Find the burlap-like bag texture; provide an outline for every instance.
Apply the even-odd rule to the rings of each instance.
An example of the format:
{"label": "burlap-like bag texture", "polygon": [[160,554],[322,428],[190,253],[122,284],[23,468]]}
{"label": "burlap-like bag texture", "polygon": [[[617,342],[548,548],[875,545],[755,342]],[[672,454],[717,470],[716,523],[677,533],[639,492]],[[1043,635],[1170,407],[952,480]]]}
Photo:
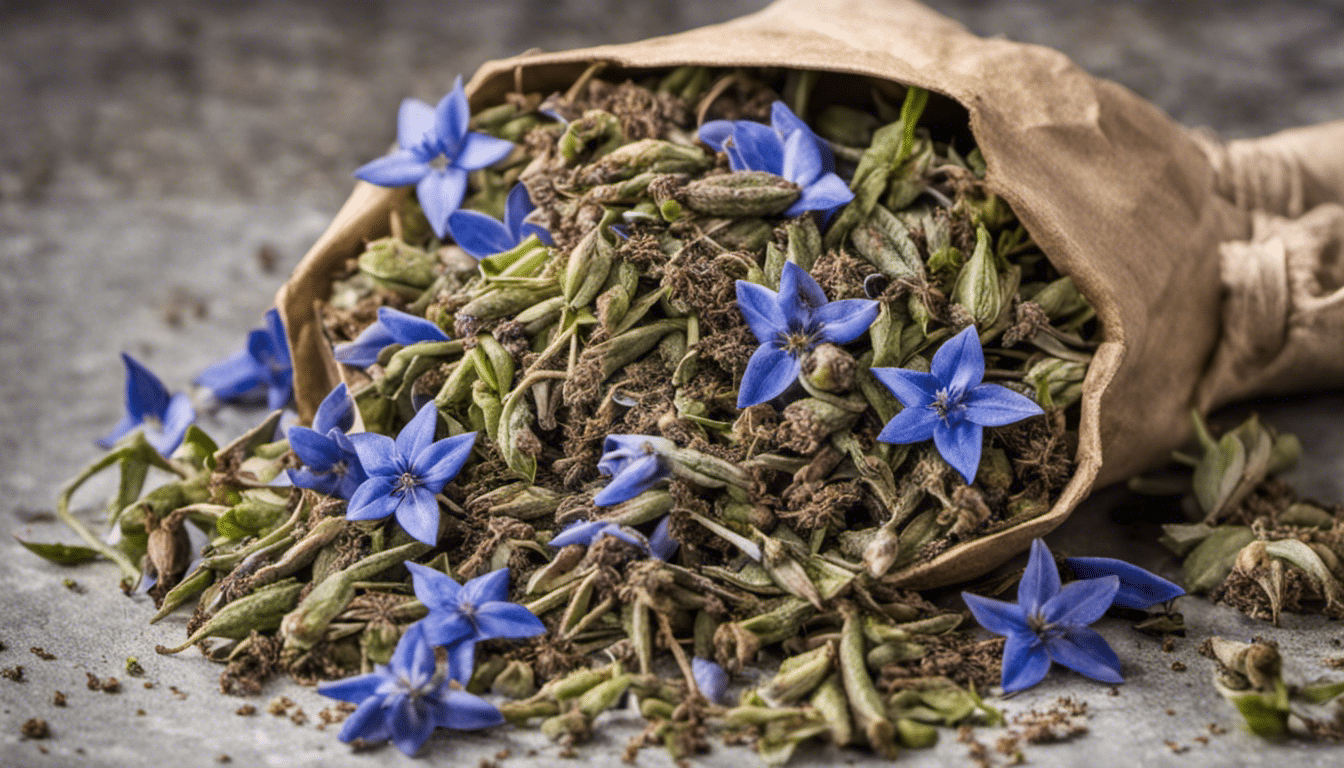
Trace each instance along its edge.
{"label": "burlap-like bag texture", "polygon": [[[466,88],[474,110],[501,102],[508,91],[562,91],[593,62],[608,62],[608,76],[687,65],[796,68],[851,74],[882,84],[916,85],[947,96],[966,108],[973,133],[988,165],[987,185],[1007,202],[1058,270],[1071,276],[1097,310],[1105,336],[1085,379],[1076,473],[1051,510],[1035,520],[956,547],[893,576],[900,583],[925,588],[969,579],[992,569],[1062,522],[1092,488],[1116,482],[1161,460],[1189,435],[1189,411],[1263,393],[1335,386],[1344,380],[1344,256],[1344,209],[1332,204],[1344,191],[1344,124],[1337,123],[1225,144],[1179,126],[1160,110],[1122,86],[1090,76],[1053,49],[974,36],[958,24],[911,0],[780,0],[759,13],[718,25],[636,43],[516,57],[483,65]],[[298,405],[305,419],[340,378],[313,310],[330,289],[331,275],[367,241],[387,233],[389,208],[406,192],[360,184],[276,298],[294,349]]]}

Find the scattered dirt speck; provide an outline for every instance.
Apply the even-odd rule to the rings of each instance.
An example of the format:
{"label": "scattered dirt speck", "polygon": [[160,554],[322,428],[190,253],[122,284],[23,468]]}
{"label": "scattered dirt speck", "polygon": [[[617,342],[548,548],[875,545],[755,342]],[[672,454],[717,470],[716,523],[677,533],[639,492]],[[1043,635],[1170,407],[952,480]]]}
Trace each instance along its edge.
{"label": "scattered dirt speck", "polygon": [[41,718],[34,717],[24,722],[21,728],[21,733],[25,738],[34,739],[46,739],[51,736],[50,729],[47,722]]}

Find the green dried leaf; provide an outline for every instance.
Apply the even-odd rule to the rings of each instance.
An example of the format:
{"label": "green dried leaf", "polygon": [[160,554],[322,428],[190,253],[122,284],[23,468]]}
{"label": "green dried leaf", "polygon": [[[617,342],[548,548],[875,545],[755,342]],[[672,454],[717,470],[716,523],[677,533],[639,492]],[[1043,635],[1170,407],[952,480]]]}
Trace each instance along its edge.
{"label": "green dried leaf", "polygon": [[60,543],[45,543],[26,541],[15,535],[14,539],[30,551],[47,560],[62,565],[76,565],[96,559],[102,554],[98,551],[90,548]]}

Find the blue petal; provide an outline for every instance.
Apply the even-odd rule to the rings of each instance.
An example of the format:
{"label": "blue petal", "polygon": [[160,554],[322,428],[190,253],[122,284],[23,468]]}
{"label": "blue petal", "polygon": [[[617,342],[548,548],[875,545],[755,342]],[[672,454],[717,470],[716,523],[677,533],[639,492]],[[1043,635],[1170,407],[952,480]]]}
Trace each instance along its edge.
{"label": "blue petal", "polygon": [[440,611],[431,609],[430,614],[421,621],[425,625],[426,640],[435,646],[452,647],[456,644],[475,638],[476,632],[475,626],[470,619],[454,608],[450,611]]}
{"label": "blue petal", "polygon": [[146,430],[146,439],[164,456],[170,455],[181,443],[189,426],[194,422],[196,414],[188,396],[184,393],[178,393],[172,397],[162,418],[161,428]]}
{"label": "blue petal", "polygon": [[630,462],[643,456],[665,451],[670,447],[666,439],[643,435],[613,434],[604,438],[603,453],[597,465],[600,473],[606,476],[615,476]]}
{"label": "blue petal", "polygon": [[974,326],[969,326],[943,344],[935,354],[931,362],[931,372],[952,392],[965,392],[982,381],[984,373],[984,360],[982,347]]}
{"label": "blue petal", "polygon": [[470,580],[464,585],[460,599],[477,607],[489,602],[506,601],[508,597],[509,575],[509,568],[505,567],[482,575]]}
{"label": "blue petal", "polygon": [[248,351],[243,351],[208,367],[197,376],[194,383],[208,390],[220,401],[235,401],[257,392],[267,382],[268,372]]}
{"label": "blue petal", "polygon": [[346,518],[350,520],[360,520],[383,519],[397,510],[398,500],[390,495],[396,485],[394,478],[371,477],[360,485],[347,504]]}
{"label": "blue petal", "polygon": [[803,187],[807,187],[814,183],[823,173],[822,158],[816,142],[808,132],[796,131],[788,135],[784,142],[784,152],[782,177]]}
{"label": "blue petal", "polygon": [[[547,245],[553,245],[553,239],[547,229],[540,225],[527,221],[523,221],[519,227],[517,235],[518,241],[521,242],[531,236],[536,236],[538,240]],[[612,225],[611,230],[620,234],[617,230],[617,225]],[[628,239],[628,233],[621,236],[624,239]]]}
{"label": "blue petal", "polygon": [[565,528],[548,542],[549,546],[560,548],[573,544],[589,545],[599,534],[601,529],[607,524],[601,521],[575,522]]}
{"label": "blue petal", "polygon": [[716,704],[721,704],[727,691],[729,680],[728,674],[722,667],[710,660],[697,656],[692,658],[692,674],[697,687],[709,702]]}
{"label": "blue petal", "polygon": [[421,342],[449,341],[448,335],[436,324],[426,319],[389,307],[385,306],[378,309],[378,321],[385,328],[396,343],[406,345]]}
{"label": "blue petal", "polygon": [[475,619],[480,635],[480,639],[503,638],[524,638],[546,633],[546,627],[535,615],[524,606],[504,601],[495,601],[480,606],[476,612]]}
{"label": "blue petal", "polygon": [[805,187],[798,198],[782,215],[789,217],[795,217],[812,210],[829,212],[852,201],[854,196],[847,185],[835,173],[828,173]]}
{"label": "blue petal", "polygon": [[366,368],[376,362],[382,349],[395,342],[390,332],[381,322],[375,322],[363,330],[354,341],[338,344],[334,347],[333,356],[338,362],[360,368]]}
{"label": "blue petal", "polygon": [[982,383],[966,392],[962,401],[966,408],[964,418],[974,423],[990,427],[1002,426],[1044,413],[1040,406],[1025,396],[997,384]]}
{"label": "blue petal", "polygon": [[139,426],[142,422],[127,414],[120,420],[107,435],[95,441],[95,444],[104,449],[110,449],[116,442]]}
{"label": "blue petal", "polygon": [[433,172],[433,168],[410,151],[403,149],[374,160],[359,167],[353,174],[358,179],[383,187],[402,187],[416,184]]}
{"label": "blue petal", "polygon": [[396,509],[396,518],[401,527],[416,540],[432,546],[437,544],[440,515],[437,500],[434,493],[421,486],[409,488],[403,495]]}
{"label": "blue petal", "polygon": [[[396,450],[400,456],[413,464],[418,455],[433,444],[438,422],[438,413],[436,405],[432,402],[420,408],[416,414],[400,431],[395,441]],[[421,470],[428,469],[433,463],[426,462]]]}
{"label": "blue petal", "polygon": [[343,382],[335,387],[324,399],[317,409],[312,422],[314,430],[323,433],[329,432],[332,428],[344,432],[348,431],[353,427],[354,421],[355,406],[353,400],[348,393],[347,385]]}
{"label": "blue petal", "polygon": [[435,672],[436,660],[432,646],[426,640],[423,623],[417,622],[406,628],[399,640],[389,664],[389,668],[392,672],[416,687],[424,684],[431,680]]}
{"label": "blue petal", "polygon": [[985,629],[997,635],[1008,636],[1019,633],[1029,633],[1023,609],[1017,604],[988,598],[962,591],[962,597],[976,621]]}
{"label": "blue petal", "polygon": [[1071,627],[1081,627],[1089,625],[1101,617],[1110,607],[1119,588],[1119,578],[1112,575],[1093,579],[1074,581],[1064,585],[1058,593],[1042,606],[1042,615],[1047,623],[1058,626]]}
{"label": "blue petal", "polygon": [[[471,636],[448,647],[448,667],[447,678],[458,682],[465,686],[469,681],[472,675],[474,667],[474,651],[476,642]],[[446,690],[446,687],[439,690]]]}
{"label": "blue petal", "polygon": [[732,137],[732,149],[730,153],[730,161],[736,158],[736,163],[730,163],[733,171],[748,170],[764,171],[782,176],[784,165],[784,143],[778,134],[771,128],[762,124],[748,121],[736,121]]}
{"label": "blue petal", "polygon": [[625,463],[620,472],[615,475],[610,483],[594,496],[593,503],[598,506],[608,506],[629,500],[643,492],[665,477],[668,473],[660,456],[655,453],[649,453]]}
{"label": "blue petal", "polygon": [[432,612],[439,611],[458,612],[461,601],[461,586],[449,576],[432,568],[406,560],[404,564],[411,574],[413,590],[417,598]]}
{"label": "blue petal", "polygon": [[503,222],[507,230],[512,236],[515,245],[522,240],[522,226],[526,217],[535,207],[531,202],[527,187],[522,183],[516,183],[509,193],[506,198]]}
{"label": "blue petal", "polygon": [[[411,457],[411,464],[419,475],[422,484],[434,493],[440,492],[445,484],[454,478],[471,456],[477,433],[471,432],[437,441]],[[426,407],[433,407],[432,400]]]}
{"label": "blue petal", "polygon": [[959,472],[968,485],[974,482],[982,451],[983,427],[965,420],[953,425],[941,419],[934,426],[933,437],[936,448],[947,463]]}
{"label": "blue petal", "polygon": [[402,474],[403,464],[392,439],[387,436],[365,432],[350,435],[349,439],[364,470],[370,477],[378,477],[390,480]]}
{"label": "blue petal", "polygon": [[455,166],[449,166],[443,169],[431,171],[417,183],[417,198],[433,230],[438,237],[442,238],[446,236],[448,217],[459,208],[466,192],[468,180],[467,171]]}
{"label": "blue petal", "polygon": [[807,325],[811,319],[812,313],[828,303],[826,296],[814,278],[794,262],[785,262],[781,273],[779,299],[780,310],[789,324],[796,322]]}
{"label": "blue petal", "polygon": [[323,472],[330,471],[333,466],[343,458],[343,453],[337,444],[323,433],[301,426],[289,427],[287,434],[291,449],[307,467]]}
{"label": "blue petal", "polygon": [[[286,473],[292,485],[299,488],[309,489],[325,495],[337,495],[341,488],[341,484],[344,478],[327,471],[316,472],[307,468],[287,469]],[[341,495],[342,498],[348,498],[348,495]]]}
{"label": "blue petal", "polygon": [[382,673],[369,673],[339,680],[319,683],[316,690],[321,695],[343,701],[357,704],[375,695],[378,686],[387,679],[387,675]]}
{"label": "blue petal", "polygon": [[138,422],[142,422],[147,415],[162,420],[170,400],[170,395],[161,380],[140,363],[124,352],[121,356],[126,370],[127,378],[125,394],[126,411]]}
{"label": "blue petal", "polygon": [[780,334],[788,332],[788,322],[780,307],[779,294],[761,285],[740,279],[736,283],[736,297],[738,306],[752,332],[760,343],[767,344],[778,341]]}
{"label": "blue petal", "polygon": [[610,536],[619,539],[647,552],[648,548],[648,541],[641,533],[630,527],[613,523],[605,523],[598,533],[598,539],[602,536]]}
{"label": "blue petal", "polygon": [[470,109],[462,85],[462,80],[460,76],[455,79],[453,89],[441,99],[435,110],[434,134],[450,157],[456,155],[467,132],[470,118]]}
{"label": "blue petal", "polygon": [[1121,665],[1117,655],[1101,635],[1090,628],[1076,628],[1069,632],[1047,638],[1046,646],[1049,656],[1053,661],[1088,677],[1107,683],[1118,684],[1124,682],[1120,669]]}
{"label": "blue petal", "polygon": [[725,142],[731,137],[734,127],[733,121],[725,120],[713,120],[700,125],[697,136],[700,141],[706,144],[716,151],[723,151]]}
{"label": "blue petal", "polygon": [[478,259],[509,250],[519,244],[503,223],[487,215],[475,211],[459,210],[451,214],[448,220],[448,228],[453,240],[469,254]]}
{"label": "blue petal", "polygon": [[680,544],[670,533],[671,516],[664,516],[660,521],[649,538],[649,549],[652,557],[659,560],[668,561],[674,556]]}
{"label": "blue petal", "polygon": [[395,746],[407,756],[412,756],[419,750],[432,734],[436,726],[435,720],[429,711],[419,699],[410,699],[398,707],[392,709],[389,715],[389,724],[392,733],[391,740]]}
{"label": "blue petal", "polygon": [[840,344],[851,342],[866,332],[878,316],[880,306],[877,301],[861,299],[848,299],[829,302],[821,306],[813,313],[812,322],[819,330],[819,341]]}
{"label": "blue petal", "polygon": [[1037,615],[1042,611],[1045,604],[1060,592],[1060,578],[1053,557],[1043,541],[1038,538],[1033,540],[1029,559],[1019,585],[1018,594],[1018,602],[1026,615]]}
{"label": "blue petal", "polygon": [[935,428],[941,424],[941,419],[935,411],[925,406],[907,406],[887,423],[877,438],[881,442],[899,444],[923,442],[933,437]]}
{"label": "blue petal", "polygon": [[797,379],[801,368],[799,360],[784,350],[769,344],[763,344],[753,353],[743,374],[738,394],[737,407],[742,408],[767,402],[784,393]]}
{"label": "blue petal", "polygon": [[1034,634],[1017,632],[1009,635],[1004,645],[1001,679],[1001,684],[1007,694],[1034,686],[1044,678],[1050,669],[1051,657],[1044,643]]}
{"label": "blue petal", "polygon": [[347,743],[357,738],[375,742],[387,740],[390,736],[390,730],[387,724],[386,713],[383,708],[383,699],[380,695],[364,699],[355,711],[346,718],[338,738]]}
{"label": "blue petal", "polygon": [[434,124],[435,118],[434,107],[423,101],[412,98],[402,100],[398,113],[397,134],[398,145],[403,149],[410,149],[424,143],[427,134],[434,130]]}
{"label": "blue petal", "polygon": [[800,131],[805,132],[816,144],[822,160],[823,173],[832,173],[835,169],[834,155],[829,145],[814,133],[801,118],[797,116],[781,101],[777,101],[772,104],[771,119],[771,125],[779,134],[787,139],[794,133]]}
{"label": "blue petal", "polygon": [[896,398],[907,408],[922,407],[933,403],[940,387],[940,382],[932,374],[908,369],[879,367],[870,369],[872,374],[891,391]]}
{"label": "blue petal", "polygon": [[1118,576],[1120,587],[1113,600],[1112,605],[1137,610],[1144,610],[1154,605],[1164,603],[1186,594],[1185,590],[1176,584],[1139,567],[1117,559],[1093,557],[1066,558],[1067,564],[1078,578],[1091,579],[1109,575]]}
{"label": "blue petal", "polygon": [[503,724],[504,719],[499,710],[478,696],[462,691],[444,688],[437,701],[432,704],[436,724],[441,727],[457,730],[477,730]]}
{"label": "blue petal", "polygon": [[463,145],[452,164],[466,170],[474,170],[487,167],[507,157],[515,146],[513,142],[476,132],[466,134]]}

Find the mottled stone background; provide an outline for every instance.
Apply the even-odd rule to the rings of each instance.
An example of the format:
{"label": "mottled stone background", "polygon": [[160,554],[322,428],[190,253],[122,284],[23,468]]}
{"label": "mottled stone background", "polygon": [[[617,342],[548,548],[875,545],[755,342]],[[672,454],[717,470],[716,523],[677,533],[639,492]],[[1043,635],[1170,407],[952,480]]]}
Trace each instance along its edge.
{"label": "mottled stone background", "polygon": [[[97,455],[90,442],[119,418],[122,382],[118,351],[131,351],[180,389],[207,363],[237,349],[290,269],[349,191],[351,169],[382,152],[393,136],[396,103],[408,95],[432,101],[483,61],[535,47],[554,49],[634,40],[723,20],[763,7],[758,0],[507,0],[491,4],[450,1],[106,2],[0,3],[0,529],[43,540],[63,536],[48,512],[59,483]],[[0,542],[1,666],[24,665],[26,682],[0,681],[0,765],[211,765],[223,754],[244,765],[366,765],[402,762],[393,749],[351,756],[332,734],[263,714],[247,719],[232,714],[240,702],[214,693],[216,669],[189,651],[180,658],[156,657],[151,648],[181,637],[181,619],[148,628],[149,605],[116,594],[114,570],[101,565],[61,570]],[[1344,5],[1324,0],[1289,2],[1086,2],[1082,0],[936,0],[930,4],[977,31],[1060,48],[1087,70],[1124,83],[1182,121],[1232,137],[1344,117]],[[1268,747],[1237,730],[1232,713],[1208,685],[1209,663],[1193,652],[1200,639],[1214,632],[1279,638],[1303,675],[1322,672],[1321,659],[1341,653],[1333,624],[1290,616],[1279,631],[1200,601],[1186,600],[1191,635],[1171,654],[1117,622],[1102,626],[1124,660],[1128,683],[1118,694],[1064,673],[1005,705],[1011,714],[1067,694],[1087,700],[1095,713],[1091,735],[1070,744],[1030,749],[1034,764],[1308,765],[1335,761],[1336,753],[1308,744]],[[1302,435],[1311,453],[1295,477],[1309,494],[1340,500],[1344,413],[1339,396],[1329,394],[1258,405],[1275,422]],[[1110,490],[1088,505],[1055,540],[1098,554],[1140,554],[1156,568],[1172,568],[1161,552],[1143,544],[1152,532],[1115,525],[1134,505],[1121,490]],[[527,733],[504,731],[485,736],[434,739],[430,758],[465,765],[510,748],[502,766],[551,764],[557,749]],[[581,753],[599,764],[614,764],[631,729],[607,731]],[[905,756],[911,766],[969,762],[950,733],[935,751]],[[314,719],[324,702],[311,691],[277,683],[257,703],[288,694]],[[202,418],[208,431],[236,430],[258,414],[227,410]],[[20,740],[19,725],[33,715],[48,719],[55,737],[45,743]],[[85,688],[85,674],[122,676],[124,692],[113,696]],[[864,759],[860,753],[817,749],[804,756],[812,765]],[[150,690],[121,672],[126,656],[138,656],[156,687]],[[704,760],[717,766],[757,762],[744,751],[720,748]],[[649,750],[640,764],[667,765],[666,756]],[[35,644],[58,656],[46,662],[27,650]],[[55,689],[67,693],[67,708],[50,704]],[[67,575],[84,587],[81,594],[61,587]],[[1211,736],[1209,722],[1230,732]]]}

